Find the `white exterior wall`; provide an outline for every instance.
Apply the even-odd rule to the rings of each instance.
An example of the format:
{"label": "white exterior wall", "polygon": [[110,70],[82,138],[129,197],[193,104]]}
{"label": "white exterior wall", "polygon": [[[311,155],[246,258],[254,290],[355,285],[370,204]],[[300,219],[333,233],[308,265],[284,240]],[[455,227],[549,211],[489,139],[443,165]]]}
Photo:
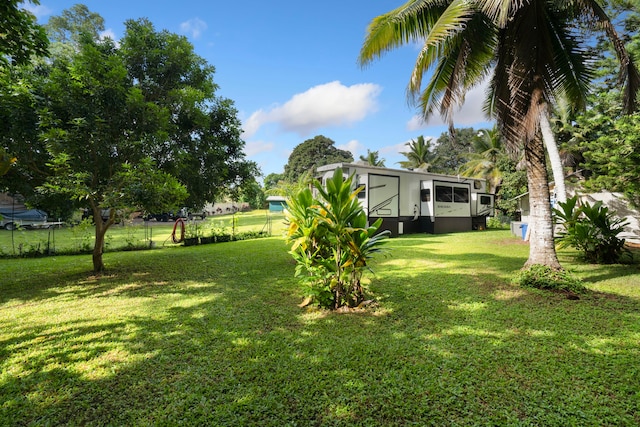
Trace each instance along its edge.
{"label": "white exterior wall", "polygon": [[[409,227],[414,233],[417,228],[424,228],[424,221],[432,225],[427,227],[434,229],[433,223],[441,217],[443,224],[455,222],[457,217],[466,224],[471,224],[470,219],[477,214],[483,216],[493,212],[493,195],[486,195],[486,182],[481,180],[416,171],[411,171],[374,167],[366,165],[338,163],[319,167],[317,176],[323,180],[332,176],[335,169],[341,167],[344,174],[350,176],[355,173],[358,185],[365,185],[365,191],[358,198],[369,218],[382,218],[397,224],[397,231],[400,235]],[[467,202],[453,201],[449,203],[436,201],[436,185],[449,186],[454,194],[456,188],[468,190]],[[490,196],[491,206],[480,206],[479,202],[482,195]],[[421,201],[421,189],[429,189],[429,201]]]}

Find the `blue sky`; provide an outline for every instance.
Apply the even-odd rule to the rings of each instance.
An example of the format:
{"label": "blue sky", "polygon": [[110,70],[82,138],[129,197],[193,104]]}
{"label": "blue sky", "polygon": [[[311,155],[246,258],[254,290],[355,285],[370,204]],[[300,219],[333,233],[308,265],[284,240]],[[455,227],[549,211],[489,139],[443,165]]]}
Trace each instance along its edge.
{"label": "blue sky", "polygon": [[[198,54],[216,68],[215,79],[219,87],[218,95],[233,100],[243,124],[246,157],[258,163],[264,175],[281,172],[295,146],[317,135],[323,135],[335,141],[337,147],[351,151],[356,159],[370,150],[379,152],[388,167],[397,167],[407,142],[421,135],[436,138],[447,129],[438,116],[424,123],[406,100],[406,88],[419,46],[407,46],[388,54],[364,69],[356,63],[367,26],[372,19],[403,4],[403,0],[326,0],[322,2],[304,2],[288,0],[205,1],[85,0],[84,4],[105,19],[106,34],[117,40],[122,36],[125,19],[148,18],[158,30],[166,30],[187,36]],[[466,103],[454,118],[456,127],[488,127],[481,110],[484,89],[479,88],[467,94]],[[42,23],[78,2],[63,0],[41,0],[39,6],[27,5]]]}

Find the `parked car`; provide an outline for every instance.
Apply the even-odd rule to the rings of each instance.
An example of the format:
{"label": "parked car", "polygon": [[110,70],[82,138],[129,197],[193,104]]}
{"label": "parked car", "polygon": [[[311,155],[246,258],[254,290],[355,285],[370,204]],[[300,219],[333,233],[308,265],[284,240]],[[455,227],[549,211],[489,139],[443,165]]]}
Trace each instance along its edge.
{"label": "parked car", "polygon": [[174,211],[159,213],[155,213],[147,214],[143,216],[144,221],[155,220],[159,222],[164,222],[173,221],[179,218],[188,218],[188,214],[186,208],[183,208],[174,212]]}
{"label": "parked car", "polygon": [[193,211],[188,211],[187,217],[191,220],[192,219],[198,218],[202,220],[206,219],[207,215],[207,212],[203,210],[199,210],[201,211],[197,211],[191,212]]}
{"label": "parked car", "polygon": [[[84,208],[82,211],[82,220],[90,218],[93,219],[93,215],[91,210]],[[105,221],[109,220],[111,209],[102,209],[101,212],[101,217],[103,221]],[[121,222],[124,218],[124,211],[120,210],[116,210],[116,222]]]}

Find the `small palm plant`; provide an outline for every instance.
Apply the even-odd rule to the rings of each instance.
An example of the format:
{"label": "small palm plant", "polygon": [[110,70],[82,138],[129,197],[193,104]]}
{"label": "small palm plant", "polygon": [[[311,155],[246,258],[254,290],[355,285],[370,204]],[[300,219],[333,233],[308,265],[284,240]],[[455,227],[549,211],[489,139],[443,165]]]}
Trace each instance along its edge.
{"label": "small palm plant", "polygon": [[572,246],[582,252],[582,257],[589,262],[607,264],[619,262],[629,252],[624,246],[625,240],[618,237],[628,223],[625,218],[618,218],[598,201],[591,206],[587,201],[579,207],[575,196],[564,202],[559,202],[560,209],[553,209],[556,218],[559,218],[564,229],[559,235],[560,247]]}
{"label": "small palm plant", "polygon": [[368,267],[368,260],[376,253],[380,251],[380,246],[389,235],[387,231],[378,233],[381,219],[367,227],[367,217],[357,199],[357,195],[361,188],[354,188],[353,177],[344,178],[341,169],[337,169],[324,188],[318,180],[313,183],[318,197],[313,196],[311,190],[305,189],[288,199],[286,217],[288,223],[287,240],[291,245],[290,252],[297,263],[296,275],[303,278],[308,290],[308,296],[323,307],[335,309],[345,306],[354,307],[360,304],[364,299],[364,289],[361,282],[363,270]]}
{"label": "small palm plant", "polygon": [[406,158],[408,160],[399,162],[400,166],[403,168],[412,170],[417,169],[428,171],[429,167],[431,167],[435,160],[435,156],[431,150],[431,139],[425,139],[424,136],[419,136],[416,140],[412,140],[404,145],[408,146],[409,151],[405,152],[401,152]]}
{"label": "small palm plant", "polygon": [[379,167],[385,167],[385,160],[379,158],[379,152],[377,151],[371,151],[367,148],[367,154],[366,156],[360,155],[360,160],[366,164],[370,166]]}

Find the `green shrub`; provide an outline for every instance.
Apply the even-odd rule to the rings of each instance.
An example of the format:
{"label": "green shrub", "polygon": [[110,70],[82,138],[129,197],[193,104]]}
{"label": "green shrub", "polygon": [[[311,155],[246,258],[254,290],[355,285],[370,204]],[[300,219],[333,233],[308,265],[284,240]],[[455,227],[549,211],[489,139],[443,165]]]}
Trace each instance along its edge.
{"label": "green shrub", "polygon": [[574,293],[583,293],[587,290],[580,280],[564,270],[555,270],[547,266],[537,264],[525,268],[519,271],[512,280],[513,283],[522,287],[534,288],[548,290],[553,290]]}
{"label": "green shrub", "polygon": [[269,237],[269,233],[265,231],[248,231],[244,232],[239,232],[235,234],[234,239],[235,240],[246,240],[262,238]]}
{"label": "green shrub", "polygon": [[492,216],[487,219],[487,228],[492,229],[505,229],[509,228],[509,224],[506,222],[504,222],[502,217],[494,216]]}
{"label": "green shrub", "polygon": [[553,209],[554,216],[560,220],[564,230],[559,235],[559,247],[573,247],[582,252],[582,258],[588,262],[604,264],[620,262],[625,255],[629,256],[630,252],[624,247],[625,240],[618,237],[628,223],[625,218],[617,218],[599,201],[592,205],[586,202],[577,207],[577,197],[575,196],[564,202],[559,202],[560,209]]}
{"label": "green shrub", "polygon": [[296,274],[306,286],[307,296],[322,307],[336,309],[344,306],[355,307],[364,300],[364,289],[361,282],[363,270],[368,267],[367,261],[376,253],[380,251],[380,246],[389,235],[388,231],[377,233],[381,223],[381,218],[371,226],[367,226],[367,217],[356,196],[362,190],[353,186],[353,177],[343,178],[342,169],[337,169],[324,188],[318,180],[313,183],[317,193],[317,199],[307,187],[287,200],[286,220],[288,225],[287,242],[292,245],[290,252],[297,264]]}

